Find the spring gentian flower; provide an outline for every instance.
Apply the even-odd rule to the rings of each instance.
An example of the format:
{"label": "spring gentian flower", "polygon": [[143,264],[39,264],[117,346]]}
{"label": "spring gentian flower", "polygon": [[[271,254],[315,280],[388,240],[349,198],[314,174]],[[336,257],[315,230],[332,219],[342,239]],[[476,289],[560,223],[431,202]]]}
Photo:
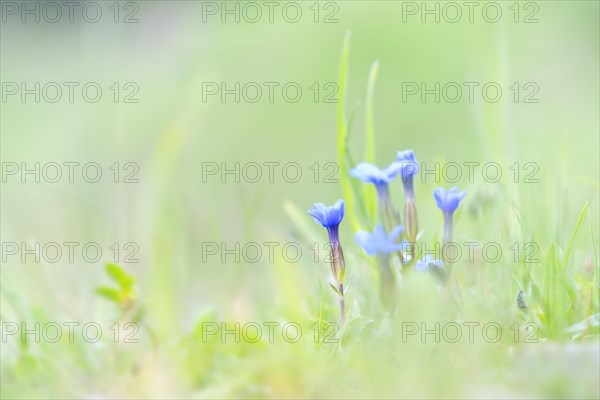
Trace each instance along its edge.
{"label": "spring gentian flower", "polygon": [[412,181],[412,177],[418,173],[420,169],[418,162],[415,157],[413,149],[402,151],[398,151],[397,156],[397,161],[405,164],[404,165],[400,172],[402,177],[403,181],[408,180]]}
{"label": "spring gentian flower", "polygon": [[447,278],[447,271],[444,264],[442,260],[435,259],[432,255],[428,254],[426,256],[417,261],[415,265],[415,269],[420,272],[431,272],[435,274],[440,280],[445,281]]}
{"label": "spring gentian flower", "polygon": [[338,227],[342,220],[344,216],[344,201],[340,199],[333,205],[328,207],[321,203],[315,203],[312,209],[308,210],[308,213],[319,223],[329,231],[331,229],[337,230]]}
{"label": "spring gentian flower", "polygon": [[383,170],[372,164],[364,162],[358,165],[350,171],[351,174],[366,183],[372,183],[378,186],[383,186],[389,184],[400,171],[401,166],[399,163],[395,162]]}
{"label": "spring gentian flower", "polygon": [[466,191],[459,192],[457,187],[454,187],[449,190],[446,190],[440,187],[439,187],[434,190],[434,197],[439,208],[446,213],[453,213],[457,209],[459,204],[466,195]]}
{"label": "spring gentian flower", "polygon": [[370,256],[378,256],[380,273],[380,294],[384,305],[392,312],[395,307],[396,300],[395,291],[395,278],[392,272],[389,261],[389,255],[395,252],[399,252],[406,246],[406,242],[397,242],[404,228],[400,225],[393,228],[388,235],[382,225],[377,225],[371,233],[363,231],[357,233],[355,239],[358,245]]}
{"label": "spring gentian flower", "polygon": [[403,229],[401,225],[396,226],[388,235],[382,225],[377,225],[371,233],[363,231],[359,232],[354,236],[357,243],[368,255],[373,256],[389,255],[390,254],[402,250],[406,244],[405,242],[397,242],[398,239],[402,233]]}
{"label": "spring gentian flower", "polygon": [[340,199],[333,206],[326,206],[321,203],[315,203],[312,208],[308,212],[317,222],[327,229],[329,239],[329,243],[331,266],[332,273],[336,283],[337,287],[332,286],[338,295],[340,302],[341,320],[343,325],[345,318],[344,289],[345,260],[339,238],[339,226],[344,216],[344,201]]}
{"label": "spring gentian flower", "polygon": [[410,242],[415,242],[418,230],[418,223],[413,184],[413,177],[419,172],[420,168],[412,150],[406,150],[397,152],[397,160],[401,163],[400,173],[402,180],[404,189],[405,201],[405,214],[406,236]]}
{"label": "spring gentian flower", "polygon": [[452,239],[452,222],[453,214],[462,200],[466,195],[465,191],[458,192],[458,188],[454,187],[447,191],[440,187],[439,187],[434,190],[434,197],[438,207],[444,214],[444,242],[449,243]]}
{"label": "spring gentian flower", "polygon": [[390,197],[389,188],[389,184],[401,170],[402,164],[398,162],[394,162],[389,166],[383,170],[372,164],[364,162],[359,164],[354,168],[350,170],[350,174],[356,177],[366,183],[371,183],[375,185],[378,194],[379,206],[384,226],[388,232],[401,223],[400,217],[393,207]]}

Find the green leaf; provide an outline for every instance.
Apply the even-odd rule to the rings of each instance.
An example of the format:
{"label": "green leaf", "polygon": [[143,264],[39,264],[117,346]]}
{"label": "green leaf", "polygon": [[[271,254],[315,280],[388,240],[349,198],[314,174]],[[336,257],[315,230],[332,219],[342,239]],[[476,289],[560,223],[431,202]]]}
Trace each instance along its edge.
{"label": "green leaf", "polygon": [[572,304],[575,305],[577,302],[577,288],[575,283],[571,274],[571,270],[568,266],[569,259],[574,245],[574,243],[580,228],[587,209],[588,209],[588,202],[586,202],[581,212],[571,233],[566,251],[565,251],[562,262],[562,266],[565,274],[565,279],[567,284],[566,288],[570,299]]}
{"label": "green leaf", "polygon": [[[357,198],[356,208],[360,214],[361,218],[368,222],[363,226],[370,226],[374,221],[369,218],[367,214],[367,210],[365,206],[365,202],[363,200],[363,193],[364,187],[374,186],[372,185],[364,185],[360,180],[356,179],[351,179],[350,182],[353,195]],[[347,147],[346,158],[350,166],[355,166],[356,164],[349,149]],[[361,229],[363,229],[361,225]]]}
{"label": "green leaf", "polygon": [[135,277],[129,274],[121,267],[116,264],[112,263],[106,263],[105,268],[107,273],[120,287],[123,291],[128,292],[130,291],[135,283]]}
{"label": "green leaf", "polygon": [[350,288],[352,282],[350,281],[345,285],[344,290],[345,295],[349,292],[349,288]]}
{"label": "green leaf", "polygon": [[572,231],[569,240],[567,248],[564,255],[563,262],[563,267],[566,268],[574,243],[576,237],[579,230],[586,211],[588,208],[588,202],[586,202],[579,216],[575,226]]}
{"label": "green leaf", "polygon": [[600,314],[595,314],[590,316],[582,321],[572,325],[565,330],[572,335],[572,339],[576,339],[580,337],[587,331],[597,332],[600,325]]}
{"label": "green leaf", "polygon": [[294,224],[296,228],[303,237],[312,244],[313,243],[318,242],[323,239],[323,235],[322,230],[318,224],[313,221],[313,219],[306,211],[302,210],[294,204],[286,200],[283,204],[284,211]]}
{"label": "green leaf", "polygon": [[563,335],[566,324],[566,279],[564,269],[560,261],[557,247],[554,243],[550,249],[546,260],[544,286],[544,313],[548,323],[548,336],[552,339],[561,339]]}
{"label": "green leaf", "polygon": [[335,292],[339,295],[337,296],[341,296],[341,294],[338,288],[330,282],[328,282],[330,286],[334,291]]}
{"label": "green leaf", "polygon": [[342,346],[346,346],[353,342],[360,340],[361,335],[365,329],[371,326],[372,328],[373,320],[360,316],[354,317],[347,321],[343,328],[339,333],[341,337]]}
{"label": "green leaf", "polygon": [[593,255],[595,274],[595,283],[596,289],[600,289],[600,263],[598,247],[595,236],[594,231],[592,224],[592,219],[591,214],[588,207],[588,219],[590,231],[590,234],[592,242]]}
{"label": "green leaf", "polygon": [[345,103],[347,82],[347,78],[349,55],[349,50],[350,32],[347,32],[344,39],[341,55],[339,74],[339,86],[337,102],[337,141],[338,159],[340,174],[340,181],[343,197],[345,201],[347,213],[354,230],[359,230],[360,226],[354,208],[354,198],[349,180],[349,169],[346,163],[346,146],[348,133],[347,128],[345,112]]}
{"label": "green leaf", "polygon": [[[321,280],[319,280],[319,311],[318,326],[320,327],[324,326],[325,321],[324,314],[325,311],[324,296],[323,286],[322,285]],[[321,343],[321,333],[319,328],[317,331],[317,342],[319,346]]]}
{"label": "green leaf", "polygon": [[103,286],[96,288],[96,293],[101,296],[105,298],[118,304],[120,304],[122,300],[122,295],[120,291],[114,288]]}
{"label": "green leaf", "polygon": [[[365,147],[365,161],[374,164],[376,156],[375,151],[375,135],[373,109],[375,84],[377,79],[379,67],[379,61],[374,61],[371,67],[367,86],[366,105]],[[367,214],[369,221],[374,221],[376,212],[376,193],[373,185],[365,185],[363,196]]]}
{"label": "green leaf", "polygon": [[[346,151],[350,150],[349,149],[349,143],[352,133],[354,125],[354,123],[358,114],[360,107],[361,103],[358,99],[355,103],[350,111],[349,115],[347,119],[347,123],[346,146]],[[351,164],[352,167],[355,164]]]}
{"label": "green leaf", "polygon": [[537,300],[538,303],[542,301],[543,297],[540,289],[538,285],[534,283],[533,283],[531,287],[531,294],[533,299]]}

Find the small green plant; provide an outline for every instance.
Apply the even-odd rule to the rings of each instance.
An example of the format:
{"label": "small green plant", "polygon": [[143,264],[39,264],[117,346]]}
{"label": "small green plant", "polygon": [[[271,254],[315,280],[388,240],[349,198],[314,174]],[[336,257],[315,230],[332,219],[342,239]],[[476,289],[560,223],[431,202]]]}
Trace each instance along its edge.
{"label": "small green plant", "polygon": [[136,283],[136,278],[130,274],[117,264],[109,262],[105,264],[105,271],[109,277],[116,286],[100,286],[96,288],[96,293],[100,296],[116,304],[123,315],[130,314],[136,304],[137,294],[135,289]]}

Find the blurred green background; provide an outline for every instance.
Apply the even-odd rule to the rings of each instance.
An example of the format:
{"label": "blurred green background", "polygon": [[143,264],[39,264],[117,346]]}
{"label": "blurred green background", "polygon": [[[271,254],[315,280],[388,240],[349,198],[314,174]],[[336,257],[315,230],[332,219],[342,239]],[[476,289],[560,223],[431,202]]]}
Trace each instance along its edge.
{"label": "blurred green background", "polygon": [[[289,2],[279,2],[269,23],[267,7],[258,2],[264,16],[256,24],[221,13],[223,7],[244,9],[246,2],[144,1],[115,3],[120,13],[116,24],[113,2],[99,2],[103,14],[97,23],[86,22],[77,7],[73,22],[20,21],[20,14],[8,13],[4,1],[1,31],[1,77],[4,97],[7,83],[97,82],[104,90],[98,103],[85,102],[76,88],[73,104],[64,97],[57,103],[21,101],[19,94],[2,99],[1,156],[3,163],[98,162],[104,175],[98,183],[86,183],[76,173],[74,182],[21,182],[19,174],[2,180],[2,243],[98,242],[103,250],[102,260],[89,264],[76,252],[76,262],[21,262],[17,255],[2,260],[2,321],[96,321],[106,328],[120,316],[114,305],[93,293],[97,285],[110,284],[103,263],[116,261],[138,279],[138,300],[145,310],[139,343],[117,347],[106,337],[98,347],[88,343],[22,344],[14,336],[2,345],[2,397],[333,397],[383,397],[598,396],[598,334],[582,343],[495,347],[489,344],[401,346],[386,336],[382,327],[341,350],[324,350],[308,344],[263,345],[197,342],[191,333],[202,315],[210,321],[308,321],[319,317],[319,304],[326,303],[326,320],[336,319],[334,299],[326,285],[330,270],[324,262],[315,263],[308,246],[315,240],[325,242],[325,233],[306,215],[303,221],[314,236],[308,237],[288,211],[308,209],[316,200],[329,204],[342,197],[339,183],[324,182],[325,163],[336,162],[336,104],[324,102],[328,82],[338,82],[340,54],[345,33],[351,31],[345,115],[355,115],[349,142],[355,161],[364,159],[365,97],[371,64],[380,61],[374,100],[377,164],[385,167],[399,150],[414,148],[418,160],[431,169],[436,162],[497,162],[504,173],[499,183],[487,183],[477,168],[472,183],[465,175],[455,184],[469,193],[458,215],[457,236],[463,240],[514,242],[538,242],[541,259],[530,274],[543,276],[548,250],[554,242],[563,249],[586,201],[590,203],[569,263],[583,305],[569,317],[575,323],[597,312],[597,264],[593,263],[599,230],[599,3],[594,1],[496,2],[502,13],[497,23],[486,22],[481,10],[490,2],[480,2],[469,23],[466,5],[458,1],[463,17],[454,24],[443,19],[446,3],[377,1],[295,2],[303,14],[297,23],[286,22],[281,11]],[[512,321],[520,316],[514,308],[523,265],[511,265],[509,253],[501,262],[463,271],[464,291],[474,297],[460,316],[441,312],[447,318]],[[265,252],[257,264],[203,255],[203,243],[268,242],[300,242],[304,253],[299,263],[269,262]],[[354,242],[351,224],[341,224],[348,273],[357,293],[348,296],[366,316],[378,300],[367,262]],[[296,183],[287,182],[276,167],[273,183],[264,176],[256,183],[215,175],[202,178],[206,163],[246,164],[252,162],[299,163],[303,177]],[[402,101],[405,82],[448,83],[478,82],[474,101],[436,102],[430,94],[423,103],[417,94]],[[432,282],[418,282],[406,289],[403,319],[437,318],[444,303]],[[279,83],[273,103],[264,95],[255,103],[202,96],[207,83]],[[428,239],[440,235],[442,219],[431,194],[434,187],[455,185],[430,176],[415,183],[420,225]],[[112,182],[111,164],[137,163],[139,183]],[[535,162],[539,183],[513,183],[511,164]],[[113,102],[110,86],[118,81],[122,101],[128,81],[138,86],[137,103]],[[494,104],[482,99],[480,87],[491,81],[503,88],[502,98]],[[296,81],[304,90],[298,103],[284,101],[280,86]],[[123,263],[124,243],[138,244],[137,263]],[[422,23],[420,9],[437,5],[441,11],[439,24],[431,14]],[[533,104],[524,102],[527,82],[539,88]],[[391,192],[399,207],[403,192],[398,182]],[[113,260],[110,246],[117,241],[122,250],[118,260]],[[121,23],[126,14],[135,11],[136,23]],[[517,81],[521,92],[517,103],[510,88]],[[316,82],[321,91],[317,103],[310,87]],[[317,162],[321,173],[316,183],[311,166]],[[219,14],[208,16],[206,7],[217,7]],[[536,304],[532,288],[523,288]],[[420,10],[415,16],[406,13],[414,6]],[[523,23],[529,13],[537,22]],[[322,22],[329,15],[338,22]]]}

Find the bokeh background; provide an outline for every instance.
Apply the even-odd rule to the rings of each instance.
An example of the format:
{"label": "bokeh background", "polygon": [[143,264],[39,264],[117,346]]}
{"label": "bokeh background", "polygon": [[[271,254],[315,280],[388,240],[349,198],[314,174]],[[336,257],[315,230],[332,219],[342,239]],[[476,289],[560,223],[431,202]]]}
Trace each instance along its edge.
{"label": "bokeh background", "polygon": [[[339,183],[325,181],[326,163],[338,163],[336,102],[324,102],[332,81],[337,84],[341,51],[346,33],[351,32],[345,110],[354,118],[348,146],[357,162],[364,158],[365,102],[369,72],[376,59],[380,65],[373,99],[377,165],[386,166],[400,149],[414,148],[418,159],[432,169],[435,163],[497,162],[504,173],[499,183],[486,182],[478,168],[471,183],[466,174],[455,184],[469,192],[456,227],[458,238],[509,243],[538,242],[541,260],[533,268],[542,276],[550,243],[565,246],[585,202],[589,207],[571,258],[575,279],[589,307],[577,311],[582,318],[592,315],[597,299],[594,253],[599,231],[599,4],[593,1],[495,2],[502,13],[497,23],[486,22],[481,10],[490,2],[480,2],[470,23],[466,6],[458,2],[463,15],[456,23],[446,21],[455,14],[442,2],[348,1],[294,3],[303,13],[297,23],[286,22],[281,10],[291,2],[278,2],[270,23],[267,7],[258,2],[263,17],[255,24],[222,12],[224,8],[243,10],[247,2],[156,1],[98,2],[104,14],[96,24],[85,21],[77,7],[71,24],[66,15],[55,24],[9,13],[3,0],[1,35],[1,79],[6,96],[6,83],[97,82],[104,90],[98,103],[85,102],[76,88],[73,104],[65,96],[55,103],[11,96],[2,99],[1,154],[4,172],[6,163],[98,162],[104,175],[98,183],[87,183],[76,173],[74,182],[21,181],[21,175],[2,177],[2,243],[97,242],[104,249],[101,261],[87,263],[76,250],[75,262],[40,262],[2,254],[2,322],[96,321],[105,328],[120,317],[118,307],[94,293],[98,285],[111,285],[103,264],[116,261],[137,279],[136,300],[145,311],[138,344],[112,344],[107,329],[101,343],[22,343],[13,337],[2,343],[2,397],[244,397],[561,396],[598,397],[598,335],[581,343],[545,341],[529,346],[447,345],[397,346],[378,324],[370,337],[338,352],[307,345],[206,344],[193,338],[198,321],[309,321],[319,317],[320,304],[326,303],[326,319],[336,319],[335,300],[328,290],[329,266],[313,260],[310,245],[326,236],[308,216],[294,217],[317,201],[331,204],[343,195]],[[464,276],[465,290],[475,296],[470,311],[456,318],[497,318],[502,323],[519,317],[514,308],[519,273],[508,257]],[[298,242],[304,251],[300,262],[268,261],[266,251],[256,263],[204,254],[204,243],[233,245],[254,242]],[[365,316],[377,301],[367,263],[353,240],[354,227],[344,222],[341,233],[358,306]],[[255,162],[299,163],[302,175],[298,182],[288,182],[277,167],[271,183],[265,175],[256,183],[218,175],[202,176],[208,162],[233,168]],[[439,237],[442,219],[431,194],[435,186],[454,186],[439,177],[416,182],[420,224],[428,238]],[[277,82],[273,103],[265,91],[256,103],[203,95],[207,82],[234,84]],[[415,95],[402,100],[405,82],[458,83],[465,91],[456,103]],[[418,319],[428,308],[439,310],[439,294],[431,282],[421,282],[406,290],[406,318]],[[113,182],[113,163],[139,165],[138,183]],[[481,95],[481,85],[494,81],[504,90],[498,103],[486,102]],[[285,101],[280,87],[294,81],[304,90],[298,102]],[[524,163],[536,164],[538,183],[523,183]],[[139,247],[136,263],[122,262],[129,241]],[[136,103],[122,102],[127,82],[137,84]],[[473,103],[467,100],[464,82],[480,82]],[[537,86],[536,103],[524,103],[527,82]],[[440,7],[440,21],[427,14],[422,22],[422,7]],[[522,178],[515,184],[510,166],[520,164]],[[121,101],[113,102],[112,83],[119,82]],[[122,250],[118,260],[112,260],[111,244],[117,242]],[[401,185],[391,187],[393,199],[402,199]],[[521,92],[517,102],[510,88],[517,81]],[[320,90],[317,102],[310,87],[316,83]],[[137,22],[121,22],[132,11]],[[121,12],[115,24],[114,3]],[[314,164],[321,173],[315,183]]]}

